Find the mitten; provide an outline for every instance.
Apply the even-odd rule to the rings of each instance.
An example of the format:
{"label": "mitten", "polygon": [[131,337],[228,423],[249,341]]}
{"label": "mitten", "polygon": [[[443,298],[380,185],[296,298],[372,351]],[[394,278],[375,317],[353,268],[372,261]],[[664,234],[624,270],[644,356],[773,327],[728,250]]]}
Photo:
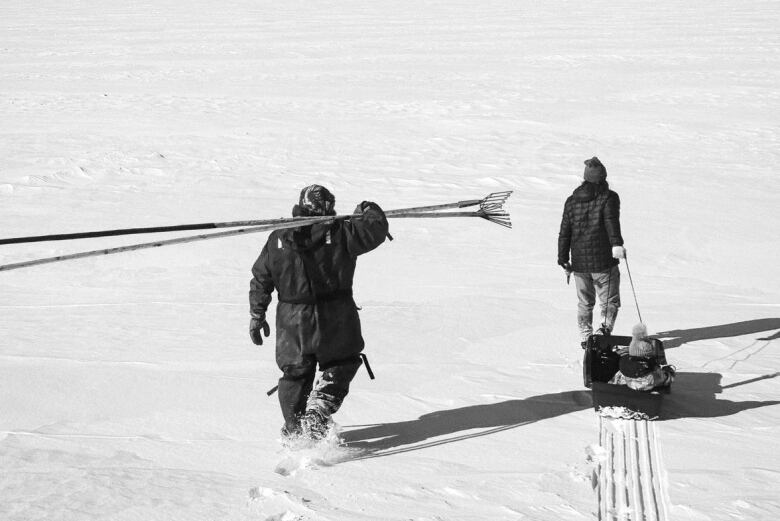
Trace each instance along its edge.
{"label": "mitten", "polygon": [[270,327],[264,317],[252,317],[250,321],[249,332],[251,339],[255,345],[263,345],[263,333],[266,338],[270,335]]}
{"label": "mitten", "polygon": [[612,249],[612,254],[613,258],[618,259],[625,259],[626,257],[626,250],[624,246],[613,246]]}
{"label": "mitten", "polygon": [[380,206],[377,203],[369,201],[363,201],[356,207],[355,212],[357,214],[361,214],[365,212],[368,208],[372,208],[380,213],[384,216],[384,213]]}

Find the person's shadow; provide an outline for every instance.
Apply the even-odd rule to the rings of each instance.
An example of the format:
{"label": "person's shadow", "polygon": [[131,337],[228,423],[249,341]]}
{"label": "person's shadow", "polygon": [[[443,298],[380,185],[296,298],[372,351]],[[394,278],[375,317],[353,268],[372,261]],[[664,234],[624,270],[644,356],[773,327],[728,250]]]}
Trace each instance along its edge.
{"label": "person's shadow", "polygon": [[780,404],[779,400],[763,401],[751,401],[735,402],[717,397],[723,390],[778,377],[780,372],[773,373],[723,386],[721,385],[722,375],[718,373],[698,373],[678,372],[673,384],[671,393],[665,396],[660,419],[665,420],[685,418],[704,418],[728,416],[750,409]]}
{"label": "person's shadow", "polygon": [[[773,330],[780,330],[780,322],[780,318],[764,318],[727,324],[697,328],[672,330],[656,333],[651,337],[662,339],[665,349],[674,348],[686,343],[701,340],[739,336],[760,333]],[[756,340],[763,341],[770,341],[780,338],[780,331],[773,334]]]}
{"label": "person's shadow", "polygon": [[410,451],[487,435],[592,407],[590,392],[586,390],[539,395],[527,398],[439,411],[423,415],[414,420],[358,427],[340,434],[349,447],[362,449],[366,457],[376,457]]}
{"label": "person's shadow", "polygon": [[[423,415],[414,420],[365,426],[355,426],[341,433],[342,440],[351,448],[361,449],[361,455],[353,459],[377,457],[417,450],[492,434],[593,407],[591,392],[587,390],[579,390],[539,395],[527,398],[439,411]],[[721,386],[722,375],[718,373],[697,373],[679,372],[676,377],[671,393],[664,396],[660,420],[727,416],[751,409],[780,404],[780,401],[753,401],[735,402],[730,400],[718,399],[717,395],[725,389],[778,377],[780,373],[775,373],[728,385]]]}

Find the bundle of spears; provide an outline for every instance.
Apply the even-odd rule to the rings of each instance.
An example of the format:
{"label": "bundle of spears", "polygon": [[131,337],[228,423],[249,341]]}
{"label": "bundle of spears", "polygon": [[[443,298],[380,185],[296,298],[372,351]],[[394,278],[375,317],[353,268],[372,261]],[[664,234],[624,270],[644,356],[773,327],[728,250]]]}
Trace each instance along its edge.
{"label": "bundle of spears", "polygon": [[[361,219],[360,213],[330,216],[277,218],[273,219],[207,223],[109,230],[0,239],[0,245],[93,238],[151,233],[175,232],[227,228],[235,228],[227,231],[143,243],[32,260],[4,265],[0,265],[0,271],[4,271],[63,261],[191,242],[243,234],[299,227],[345,219]],[[505,191],[490,194],[482,199],[461,201],[452,203],[384,211],[388,218],[432,218],[455,217],[478,217],[511,229],[510,215],[502,207],[512,192]],[[477,211],[447,211],[474,206],[480,206]]]}

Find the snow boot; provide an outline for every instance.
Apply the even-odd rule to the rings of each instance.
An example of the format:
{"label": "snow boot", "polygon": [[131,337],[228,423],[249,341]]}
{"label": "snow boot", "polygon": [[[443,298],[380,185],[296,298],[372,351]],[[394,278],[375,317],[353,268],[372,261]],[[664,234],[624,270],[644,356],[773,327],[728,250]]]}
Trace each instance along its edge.
{"label": "snow boot", "polygon": [[286,424],[280,429],[280,434],[283,440],[286,439],[290,439],[300,437],[302,433],[302,429],[300,425],[296,425],[291,427]]}
{"label": "snow boot", "polygon": [[301,437],[315,441],[323,439],[326,437],[333,423],[331,417],[327,416],[316,410],[307,410],[301,420]]}
{"label": "snow boot", "polygon": [[676,375],[676,369],[673,365],[662,366],[661,370],[664,376],[664,380],[661,386],[664,387],[670,387],[673,382]]}

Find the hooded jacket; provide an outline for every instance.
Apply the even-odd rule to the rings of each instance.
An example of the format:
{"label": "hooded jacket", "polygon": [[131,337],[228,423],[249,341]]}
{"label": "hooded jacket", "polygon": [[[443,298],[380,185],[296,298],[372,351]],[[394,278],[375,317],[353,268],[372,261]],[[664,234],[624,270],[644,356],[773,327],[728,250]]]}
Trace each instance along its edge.
{"label": "hooded jacket", "polygon": [[374,249],[384,242],[388,229],[386,217],[377,204],[364,204],[363,217],[272,232],[252,269],[253,278],[250,283],[249,302],[252,316],[265,318],[265,313],[272,300],[272,292],[276,289],[278,296],[276,319],[276,358],[279,368],[300,363],[303,355],[315,355],[321,365],[355,356],[361,352],[364,346],[357,309],[352,296],[352,289],[357,257]]}
{"label": "hooded jacket", "polygon": [[620,261],[612,257],[612,246],[623,246],[619,220],[620,202],[618,194],[609,189],[607,182],[596,184],[585,181],[567,199],[564,206],[558,241],[558,264],[569,262],[569,253],[571,252],[571,271],[582,273],[596,273],[608,271]]}

